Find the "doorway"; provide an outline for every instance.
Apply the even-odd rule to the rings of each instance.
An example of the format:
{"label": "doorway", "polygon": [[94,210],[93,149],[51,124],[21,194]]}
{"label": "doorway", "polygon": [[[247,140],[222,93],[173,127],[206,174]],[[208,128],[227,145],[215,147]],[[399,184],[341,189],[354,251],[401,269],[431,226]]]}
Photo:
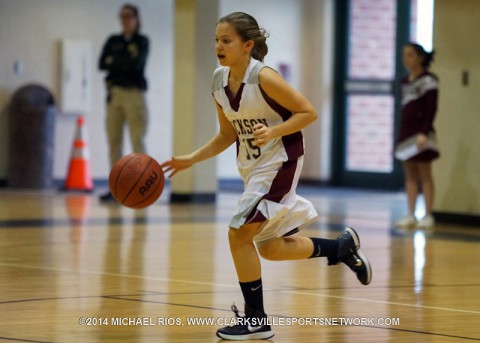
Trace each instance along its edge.
{"label": "doorway", "polygon": [[405,73],[401,60],[402,46],[411,40],[412,12],[412,0],[336,0],[336,6],[335,97],[333,131],[332,183],[337,186],[358,187],[376,189],[400,189],[403,184],[403,176],[400,163],[394,159],[393,154],[400,112],[399,80]]}

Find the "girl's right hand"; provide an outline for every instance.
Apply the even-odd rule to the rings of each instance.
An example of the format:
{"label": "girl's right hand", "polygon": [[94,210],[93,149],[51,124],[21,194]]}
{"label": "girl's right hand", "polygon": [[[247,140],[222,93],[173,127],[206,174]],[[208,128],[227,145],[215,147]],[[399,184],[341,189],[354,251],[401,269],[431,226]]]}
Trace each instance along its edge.
{"label": "girl's right hand", "polygon": [[169,172],[168,178],[170,178],[176,174],[177,172],[181,171],[190,167],[194,164],[193,159],[191,155],[183,155],[181,156],[173,157],[171,158],[173,159],[166,161],[160,165],[162,168],[165,174]]}

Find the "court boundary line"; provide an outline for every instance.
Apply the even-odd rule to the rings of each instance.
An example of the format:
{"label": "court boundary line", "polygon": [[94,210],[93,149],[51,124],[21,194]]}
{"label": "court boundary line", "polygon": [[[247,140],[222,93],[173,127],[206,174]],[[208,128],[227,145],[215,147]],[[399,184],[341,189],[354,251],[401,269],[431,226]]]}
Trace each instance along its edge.
{"label": "court boundary line", "polygon": [[[109,221],[102,218],[93,217],[83,222],[70,218],[44,218],[16,219],[10,220],[0,219],[0,230],[4,229],[7,230],[19,228],[28,229],[35,229],[56,228],[69,229],[77,225],[92,227],[103,226],[117,226],[139,224],[145,225],[166,224],[174,223],[179,224],[187,224],[191,223],[191,218],[184,217],[165,219],[159,217],[143,218],[136,224],[136,218],[112,217],[113,221]],[[426,233],[428,238],[440,240],[469,243],[475,243],[480,242],[480,238],[477,234],[457,233],[449,233],[445,231],[438,231],[434,230],[430,232],[420,230]],[[320,221],[304,229],[316,231],[323,230],[330,232],[340,232],[346,227],[346,222],[341,220],[328,220],[329,214],[320,214],[318,215],[327,217],[327,222]],[[388,231],[392,237],[413,237],[413,233],[419,230],[407,231],[393,228],[393,223]],[[201,224],[206,224],[211,223],[214,219],[216,223],[219,219],[227,223],[230,217],[217,217],[213,218],[199,217],[195,220]],[[375,222],[380,221],[375,219],[359,217],[351,217],[350,221],[361,220],[371,220]],[[363,234],[371,234],[374,232],[384,232],[384,230],[376,228],[370,228]],[[58,243],[52,243],[47,245],[55,245]]]}
{"label": "court boundary line", "polygon": [[[57,272],[61,272],[108,276],[138,279],[167,282],[173,282],[198,285],[205,285],[219,287],[238,288],[238,285],[227,284],[190,280],[177,279],[154,277],[106,272],[85,270],[75,270],[62,268],[28,265],[13,263],[0,262],[0,266],[42,270],[47,270]],[[290,290],[276,290],[280,292],[292,294],[303,295],[334,299],[366,302],[389,305],[416,308],[420,308],[451,312],[475,314],[480,314],[480,311],[466,310],[452,308],[403,303],[380,300],[342,296],[306,292]]]}
{"label": "court boundary line", "polygon": [[0,340],[13,341],[19,342],[34,343],[54,343],[54,341],[42,341],[29,339],[25,339],[8,337],[0,336]]}
{"label": "court boundary line", "polygon": [[[211,310],[225,312],[231,312],[230,310],[208,306],[204,306],[189,304],[176,303],[163,301],[138,299],[127,297],[138,297],[147,295],[168,295],[168,293],[156,294],[158,292],[141,290],[136,294],[114,295],[79,296],[65,297],[38,298],[34,299],[25,299],[17,301],[4,302],[0,304],[16,302],[41,301],[52,300],[63,300],[85,298],[100,298],[113,300],[130,301],[148,303],[162,304],[162,305],[186,307]],[[480,341],[480,338],[447,334],[399,328],[389,327],[384,327],[365,325],[354,325],[352,326],[374,329],[378,329],[395,331],[409,333],[429,335],[467,340]],[[31,340],[25,339],[18,339],[14,338],[0,337],[0,339],[32,343],[54,343],[52,342]],[[296,317],[274,314],[270,314],[271,317],[295,318]],[[211,292],[212,294],[217,292]]]}
{"label": "court boundary line", "polygon": [[[146,294],[139,293],[134,295],[108,295],[86,296],[86,298],[100,298],[113,300],[128,301],[158,304],[172,306],[176,306],[193,308],[211,310],[225,312],[231,312],[230,310],[208,306],[202,306],[198,305],[177,303],[162,301],[127,298],[129,296],[142,296]],[[453,338],[465,340],[480,341],[480,338],[432,332],[391,327],[385,327],[365,325],[352,325],[352,327],[360,327],[374,329],[388,330],[408,333],[429,335],[443,337]],[[55,300],[74,299],[83,298],[85,297],[62,297],[56,298],[32,299],[33,300]],[[16,341],[38,343],[52,343],[50,342],[38,341],[18,339],[9,339]],[[275,314],[271,314],[270,317],[287,318],[296,318],[294,317]],[[156,295],[149,292],[147,295]],[[0,337],[1,340],[4,337]]]}
{"label": "court boundary line", "polygon": [[[445,337],[462,339],[467,340],[480,341],[480,338],[454,335],[446,334],[415,330],[390,327],[375,326],[365,325],[353,325],[349,327],[360,327],[374,329],[390,330],[404,332],[437,336]],[[173,306],[190,307],[219,311],[226,312],[231,312],[230,310],[226,310],[213,307],[185,304],[158,301],[137,299],[126,298],[120,297],[111,297],[107,296],[107,298],[111,299],[127,301],[133,301],[140,302],[161,304]],[[268,317],[289,318],[298,318],[293,316],[277,315],[273,314]]]}

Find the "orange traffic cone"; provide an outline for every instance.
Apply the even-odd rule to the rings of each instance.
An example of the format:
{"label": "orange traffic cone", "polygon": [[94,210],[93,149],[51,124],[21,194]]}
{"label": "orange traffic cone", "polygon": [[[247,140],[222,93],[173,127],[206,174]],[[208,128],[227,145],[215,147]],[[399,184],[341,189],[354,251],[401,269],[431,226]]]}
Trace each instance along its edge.
{"label": "orange traffic cone", "polygon": [[93,191],[93,184],[88,157],[88,151],[84,131],[84,120],[83,116],[79,116],[77,120],[77,125],[70,163],[69,166],[67,178],[64,187],[65,190],[70,190]]}

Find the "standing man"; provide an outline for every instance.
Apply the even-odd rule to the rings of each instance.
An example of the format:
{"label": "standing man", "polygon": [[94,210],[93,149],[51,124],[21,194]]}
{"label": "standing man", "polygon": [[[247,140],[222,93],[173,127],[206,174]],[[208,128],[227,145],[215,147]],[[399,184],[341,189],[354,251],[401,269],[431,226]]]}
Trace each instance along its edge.
{"label": "standing man", "polygon": [[[130,4],[124,4],[120,11],[120,18],[122,29],[122,33],[118,35],[113,35],[109,37],[104,46],[99,61],[99,69],[107,72],[106,80],[107,94],[107,109],[106,126],[109,146],[110,166],[122,157],[123,135],[124,125],[128,125],[131,142],[134,152],[141,153],[145,152],[144,139],[146,132],[148,116],[144,93],[147,89],[147,82],[144,76],[144,71],[149,49],[149,39],[140,33],[141,22],[138,8]],[[100,201],[114,201],[113,195],[109,192],[100,197]]]}

